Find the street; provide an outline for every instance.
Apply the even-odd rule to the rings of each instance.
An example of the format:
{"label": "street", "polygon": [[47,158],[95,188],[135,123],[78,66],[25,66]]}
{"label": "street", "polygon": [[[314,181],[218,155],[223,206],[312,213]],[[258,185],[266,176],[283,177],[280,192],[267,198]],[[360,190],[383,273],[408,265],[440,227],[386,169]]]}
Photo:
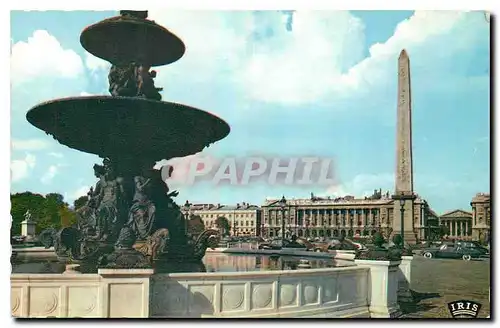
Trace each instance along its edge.
{"label": "street", "polygon": [[459,300],[470,300],[478,302],[482,304],[478,317],[483,319],[489,315],[490,308],[489,299],[490,277],[490,259],[485,259],[469,261],[446,259],[426,259],[416,254],[412,263],[412,269],[411,288],[414,293],[416,304],[401,304],[401,309],[403,310],[405,318],[452,318],[447,307],[448,302]]}

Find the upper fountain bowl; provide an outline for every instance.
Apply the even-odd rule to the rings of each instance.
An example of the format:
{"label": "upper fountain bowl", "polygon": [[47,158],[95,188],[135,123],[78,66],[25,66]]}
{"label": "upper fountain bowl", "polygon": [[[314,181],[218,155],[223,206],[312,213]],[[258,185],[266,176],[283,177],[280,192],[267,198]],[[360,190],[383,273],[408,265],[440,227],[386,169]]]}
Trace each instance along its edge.
{"label": "upper fountain bowl", "polygon": [[80,41],[83,47],[90,53],[115,65],[126,64],[132,62],[147,64],[151,66],[158,66],[170,64],[180,59],[185,54],[185,46],[181,39],[163,27],[150,20],[146,19],[147,15],[147,11],[120,11],[122,15],[103,20],[84,29],[80,37]]}

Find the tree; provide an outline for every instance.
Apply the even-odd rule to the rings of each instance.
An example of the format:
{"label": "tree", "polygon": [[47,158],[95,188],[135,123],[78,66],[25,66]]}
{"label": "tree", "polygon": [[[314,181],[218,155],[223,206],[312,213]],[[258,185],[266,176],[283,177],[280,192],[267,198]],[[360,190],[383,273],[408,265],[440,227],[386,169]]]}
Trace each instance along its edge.
{"label": "tree", "polygon": [[22,193],[11,194],[11,214],[12,218],[11,235],[19,235],[21,232],[21,223],[24,219],[24,215],[28,210],[31,212],[33,221],[36,223],[36,232],[37,234],[49,227],[59,228],[63,225],[70,224],[75,221],[74,214],[67,203],[65,203],[62,195],[55,193],[48,193],[45,197],[39,194],[35,194],[30,192],[24,192]]}
{"label": "tree", "polygon": [[74,201],[73,206],[74,204],[74,209],[75,211],[84,206],[88,201],[88,196],[82,196],[80,197]]}
{"label": "tree", "polygon": [[200,215],[191,215],[188,221],[188,229],[190,233],[194,235],[198,235],[202,233],[205,229],[205,226],[203,221]]}
{"label": "tree", "polygon": [[60,226],[63,227],[69,227],[76,223],[76,215],[75,211],[71,209],[67,206],[63,206],[59,211],[60,222]]}
{"label": "tree", "polygon": [[42,215],[37,222],[36,231],[38,233],[50,227],[59,228],[61,227],[61,221],[60,210],[65,206],[69,205],[65,203],[62,195],[55,193],[50,193],[45,196],[45,201],[43,205]]}
{"label": "tree", "polygon": [[223,216],[218,216],[215,222],[215,223],[218,229],[223,232],[221,234],[224,236],[229,235],[230,231],[230,225],[228,219]]}
{"label": "tree", "polygon": [[28,210],[31,212],[33,220],[36,222],[38,218],[45,214],[43,212],[44,207],[43,206],[45,199],[42,195],[29,192],[24,192],[22,193],[11,194],[11,214],[12,218],[11,233],[13,235],[19,235],[21,232],[21,223],[24,219],[24,215]]}
{"label": "tree", "polygon": [[450,230],[448,226],[446,225],[440,225],[439,228],[438,235],[441,240],[444,236],[445,236],[450,234]]}

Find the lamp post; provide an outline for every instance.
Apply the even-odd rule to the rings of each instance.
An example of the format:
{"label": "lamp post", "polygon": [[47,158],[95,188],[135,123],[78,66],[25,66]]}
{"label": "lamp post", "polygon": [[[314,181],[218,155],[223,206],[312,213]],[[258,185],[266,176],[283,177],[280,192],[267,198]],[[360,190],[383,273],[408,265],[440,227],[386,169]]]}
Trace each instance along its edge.
{"label": "lamp post", "polygon": [[281,200],[280,200],[278,204],[280,208],[282,214],[281,217],[281,236],[282,244],[283,246],[283,241],[285,238],[285,216],[286,200],[284,196],[284,194]]}
{"label": "lamp post", "polygon": [[184,205],[184,226],[185,232],[187,235],[188,231],[188,226],[189,212],[191,204],[190,204],[188,200],[187,199]]}
{"label": "lamp post", "polygon": [[405,198],[401,198],[399,199],[400,205],[400,210],[401,228],[401,242],[403,248],[404,246],[404,216],[405,208],[404,210],[405,202]]}
{"label": "lamp post", "polygon": [[490,229],[490,208],[489,204],[485,204],[484,207],[485,212],[484,225],[486,227],[484,237],[482,241],[480,242],[483,242],[485,244],[488,242]]}
{"label": "lamp post", "polygon": [[[404,214],[405,210],[406,200],[414,200],[416,199],[416,195],[412,193],[404,192],[399,192],[391,197],[394,200],[399,200],[400,208],[401,231],[401,238],[403,248],[405,246],[404,241],[405,243],[404,236],[405,232],[404,223]],[[413,204],[412,202],[409,204]]]}
{"label": "lamp post", "polygon": [[353,225],[354,219],[354,210],[350,210],[350,223],[349,221],[350,225],[350,229],[349,232],[350,232],[349,236],[351,239],[354,235]]}
{"label": "lamp post", "polygon": [[233,213],[233,237],[236,237],[236,215],[234,210]]}

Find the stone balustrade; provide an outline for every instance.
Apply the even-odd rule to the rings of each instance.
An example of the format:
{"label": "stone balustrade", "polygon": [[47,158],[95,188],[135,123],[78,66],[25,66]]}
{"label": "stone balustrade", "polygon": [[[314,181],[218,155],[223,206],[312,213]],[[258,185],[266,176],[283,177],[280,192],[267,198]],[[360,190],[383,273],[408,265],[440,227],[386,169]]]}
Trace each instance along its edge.
{"label": "stone balustrade", "polygon": [[55,317],[103,318],[116,318],[123,317],[132,318],[149,317],[149,277],[154,271],[150,269],[136,269],[132,270],[99,270],[99,274],[11,274],[11,312],[14,317],[46,318]]}
{"label": "stone balustrade", "polygon": [[28,317],[137,318],[209,317],[232,318],[238,317],[253,318],[280,318],[303,317],[307,318],[378,317],[394,317],[398,315],[397,294],[401,273],[398,262],[357,260],[354,266],[319,269],[243,272],[192,273],[154,274],[152,270],[99,270],[98,274],[80,274],[68,272],[64,274],[11,274],[11,312],[14,317]]}
{"label": "stone balustrade", "polygon": [[296,317],[369,317],[368,306],[368,269],[354,266],[341,268],[251,272],[237,273],[223,273],[199,274],[195,273],[177,274],[157,274],[152,277],[151,317],[232,317],[261,318]]}

